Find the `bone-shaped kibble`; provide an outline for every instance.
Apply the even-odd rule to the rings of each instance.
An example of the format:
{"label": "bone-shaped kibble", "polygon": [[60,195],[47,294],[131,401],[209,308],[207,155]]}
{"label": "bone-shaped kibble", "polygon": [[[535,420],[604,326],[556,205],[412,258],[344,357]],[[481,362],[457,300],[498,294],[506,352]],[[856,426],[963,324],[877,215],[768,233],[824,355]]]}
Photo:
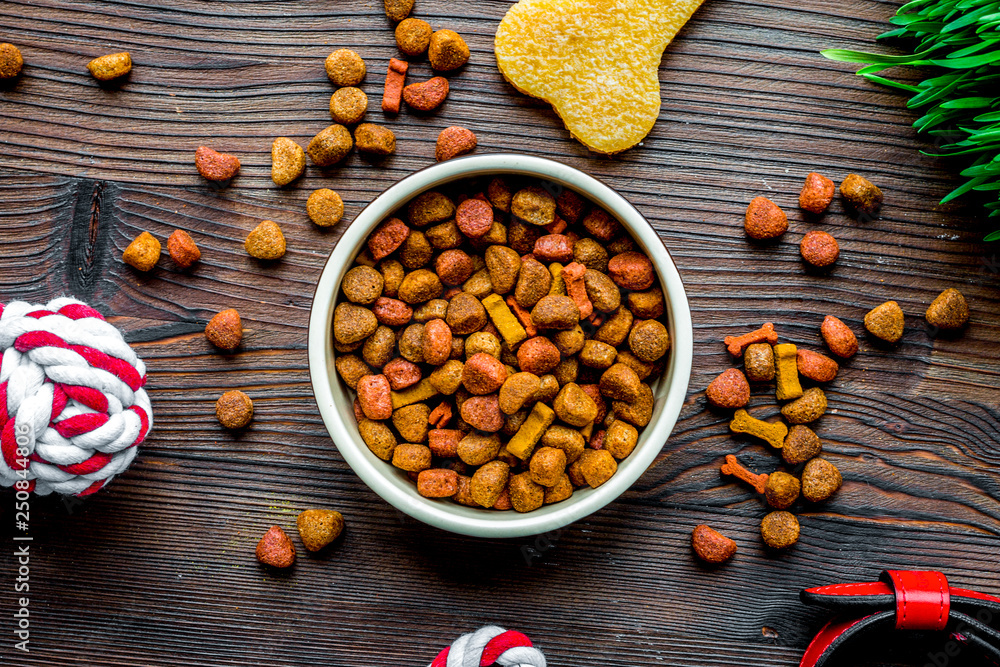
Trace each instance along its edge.
{"label": "bone-shaped kibble", "polygon": [[726,456],[726,463],[721,466],[721,473],[728,476],[731,475],[751,485],[759,493],[764,493],[769,476],[766,474],[754,474],[741,465],[734,455],[730,454]]}
{"label": "bone-shaped kibble", "polygon": [[788,432],[787,426],[782,421],[771,423],[751,417],[745,409],[735,411],[734,417],[729,426],[731,431],[741,433],[746,433],[764,440],[777,449],[782,448]]}
{"label": "bone-shaped kibble", "polygon": [[772,323],[768,322],[763,325],[760,329],[738,336],[726,336],[723,341],[727,346],[728,350],[733,356],[738,357],[742,355],[747,347],[751,344],[766,342],[772,345],[777,343],[777,336]]}
{"label": "bone-shaped kibble", "polygon": [[564,267],[561,273],[565,284],[567,293],[573,300],[579,308],[581,319],[587,319],[593,312],[593,306],[587,294],[585,286],[584,275],[586,271],[586,267],[580,263],[574,261]]}
{"label": "bone-shaped kibble", "polygon": [[446,401],[442,401],[438,406],[431,411],[428,417],[428,423],[432,425],[437,429],[444,429],[452,418],[453,414],[450,404]]}
{"label": "bone-shaped kibble", "polygon": [[533,337],[537,335],[537,329],[533,323],[529,312],[518,304],[514,296],[508,296],[506,302],[517,319],[524,328],[528,337]]}

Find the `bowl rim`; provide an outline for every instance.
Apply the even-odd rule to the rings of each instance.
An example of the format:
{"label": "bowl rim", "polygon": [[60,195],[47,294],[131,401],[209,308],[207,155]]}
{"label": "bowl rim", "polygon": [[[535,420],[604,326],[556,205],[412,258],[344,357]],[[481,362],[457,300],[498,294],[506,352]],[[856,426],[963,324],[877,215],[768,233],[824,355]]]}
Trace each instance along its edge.
{"label": "bowl rim", "polygon": [[[497,153],[460,157],[423,168],[392,184],[365,206],[347,227],[331,251],[314,290],[308,326],[307,343],[308,369],[315,399],[330,438],[353,472],[374,492],[397,509],[422,522],[457,534],[493,538],[523,537],[553,531],[596,512],[627,491],[650,466],[662,450],[678,418],[688,390],[693,356],[693,330],[689,304],[681,277],[663,241],[643,215],[628,200],[604,182],[576,168],[548,158],[510,153]],[[489,512],[419,495],[409,479],[404,486],[388,476],[390,463],[375,457],[361,440],[356,428],[349,432],[342,405],[339,414],[331,383],[338,381],[333,367],[332,320],[341,278],[371,230],[415,196],[453,181],[480,176],[508,174],[539,178],[566,187],[601,205],[620,220],[653,260],[664,293],[671,339],[670,360],[661,381],[667,383],[665,397],[657,399],[652,422],[643,430],[635,450],[619,464],[618,472],[600,488],[577,491],[582,495],[526,514]],[[461,516],[470,510],[483,516]],[[353,415],[352,405],[345,412]]]}

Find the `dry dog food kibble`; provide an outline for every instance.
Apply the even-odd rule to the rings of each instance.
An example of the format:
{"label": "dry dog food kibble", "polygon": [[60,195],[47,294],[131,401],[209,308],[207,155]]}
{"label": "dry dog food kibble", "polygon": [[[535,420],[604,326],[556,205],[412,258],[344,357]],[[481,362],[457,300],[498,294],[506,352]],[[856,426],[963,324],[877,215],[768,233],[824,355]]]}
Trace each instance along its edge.
{"label": "dry dog food kibble", "polygon": [[407,18],[399,23],[395,31],[395,37],[397,45],[404,54],[415,57],[423,55],[428,49],[433,31],[430,24],[420,19],[412,18]]}
{"label": "dry dog food kibble", "polygon": [[386,127],[370,123],[364,123],[356,127],[354,137],[356,146],[360,152],[382,156],[390,155],[395,152],[396,142],[394,133]]}
{"label": "dry dog food kibble", "polygon": [[746,410],[741,409],[736,411],[729,427],[733,432],[744,433],[763,439],[773,447],[779,449],[783,447],[788,428],[780,421],[771,423],[751,417]]}
{"label": "dry dog food kibble", "polygon": [[804,392],[799,398],[782,407],[781,413],[790,424],[806,424],[815,421],[825,413],[827,406],[827,400],[823,391],[817,387],[812,387]]}
{"label": "dry dog food kibble", "polygon": [[243,333],[241,319],[237,310],[233,309],[226,309],[215,315],[209,322],[205,330],[206,338],[215,346],[221,349],[228,350],[234,349],[239,346]]}
{"label": "dry dog food kibble", "polygon": [[20,73],[23,66],[23,58],[18,48],[10,43],[0,43],[0,80],[5,79],[11,79],[15,77]]}
{"label": "dry dog food kibble", "polygon": [[822,450],[822,445],[818,436],[808,426],[795,424],[788,430],[788,434],[784,441],[784,445],[781,450],[783,460],[789,465],[798,465],[806,462],[820,454]]}
{"label": "dry dog food kibble", "polygon": [[216,416],[221,425],[229,429],[239,429],[248,425],[253,418],[253,402],[243,391],[232,390],[225,392],[216,402]]}
{"label": "dry dog food kibble", "polygon": [[93,77],[98,80],[106,82],[114,80],[124,76],[130,72],[132,67],[132,61],[128,52],[122,52],[98,57],[90,62],[87,67]]}
{"label": "dry dog food kibble", "polygon": [[312,222],[321,227],[326,227],[334,225],[342,219],[344,210],[344,204],[339,194],[327,188],[320,188],[311,193],[307,201],[307,213]]}
{"label": "dry dog food kibble", "polygon": [[471,130],[457,126],[451,126],[441,131],[436,144],[436,159],[439,163],[471,152],[477,147],[477,137]]}
{"label": "dry dog food kibble", "polygon": [[363,79],[366,73],[365,63],[357,53],[348,49],[340,49],[331,53],[326,59],[325,66],[326,72],[329,78],[335,85],[343,87],[357,86]]}
{"label": "dry dog food kibble", "polygon": [[245,242],[245,248],[248,254],[257,259],[266,260],[274,260],[282,258],[286,251],[286,243],[280,227],[272,221],[263,221],[253,230],[248,235]]}
{"label": "dry dog food kibble", "polygon": [[367,95],[360,89],[356,87],[345,87],[337,90],[331,96],[329,107],[331,116],[335,123],[346,125],[354,125],[360,122],[367,110],[368,102]]}
{"label": "dry dog food kibble", "polygon": [[904,327],[904,315],[896,301],[888,301],[878,306],[867,313],[864,318],[864,326],[873,336],[890,343],[896,343],[902,338]]}
{"label": "dry dog food kibble", "polygon": [[797,347],[793,344],[783,343],[774,346],[776,381],[776,396],[778,400],[785,400],[794,399],[802,396],[803,392],[798,376]]}
{"label": "dry dog food kibble", "polygon": [[428,56],[432,69],[439,71],[450,71],[465,65],[470,56],[470,50],[462,37],[452,30],[443,29],[433,33],[429,41]]}
{"label": "dry dog food kibble", "polygon": [[706,397],[711,405],[722,408],[741,408],[749,403],[750,395],[750,388],[746,378],[742,372],[737,369],[729,368],[711,382],[706,391]]}
{"label": "dry dog food kibble", "polygon": [[832,201],[836,188],[833,180],[814,172],[807,175],[804,185],[800,193],[799,202],[800,208],[811,213],[820,214],[826,210]]}
{"label": "dry dog food kibble", "polygon": [[449,92],[448,80],[442,77],[434,77],[425,82],[410,84],[403,89],[403,99],[409,107],[415,110],[426,112],[434,110],[444,102]]}
{"label": "dry dog food kibble", "polygon": [[750,202],[745,215],[745,230],[747,235],[753,239],[762,240],[777,238],[786,232],[788,228],[787,216],[774,202],[762,196],[758,196]]}
{"label": "dry dog food kibble", "polygon": [[411,12],[415,4],[415,0],[384,0],[384,9],[387,17],[394,22],[399,22],[404,20]]}
{"label": "dry dog food kibble", "polygon": [[764,493],[767,503],[772,507],[780,510],[790,508],[799,497],[801,485],[799,479],[786,472],[779,471],[769,474]]}
{"label": "dry dog food kibble", "polygon": [[139,271],[147,272],[154,268],[159,258],[161,251],[161,243],[149,233],[144,231],[129,244],[123,253],[123,261]]}
{"label": "dry dog food kibble", "polygon": [[321,131],[308,144],[307,151],[310,157],[317,166],[323,167],[332,166],[345,158],[353,147],[353,141],[350,131],[342,125],[334,124]]}
{"label": "dry dog food kibble", "polygon": [[854,332],[835,316],[827,315],[821,326],[821,335],[831,352],[841,358],[849,358],[858,352],[858,342]]}
{"label": "dry dog food kibble", "polygon": [[737,552],[737,545],[735,541],[723,535],[717,531],[706,525],[699,525],[692,531],[692,547],[697,557],[705,562],[713,564],[723,563],[731,558]]}
{"label": "dry dog food kibble", "polygon": [[824,268],[834,264],[839,255],[839,246],[835,238],[826,232],[818,230],[813,230],[806,233],[800,243],[800,254],[807,263],[818,268]]}
{"label": "dry dog food kibble", "polygon": [[839,366],[836,361],[822,354],[812,351],[799,349],[797,352],[797,367],[800,375],[814,381],[823,383],[832,381],[836,376],[839,370]]}
{"label": "dry dog food kibble", "polygon": [[825,459],[815,458],[807,463],[802,474],[802,494],[805,499],[811,502],[821,502],[832,496],[842,486],[842,476],[837,467]]}
{"label": "dry dog food kibble", "polygon": [[304,171],[306,163],[304,150],[294,141],[286,137],[277,137],[272,144],[271,155],[272,161],[271,176],[274,183],[279,186],[285,186],[301,176]]}
{"label": "dry dog food kibble", "polygon": [[856,174],[849,174],[840,185],[840,193],[850,207],[862,215],[873,215],[878,212],[883,202],[883,195],[880,189],[868,180]]}
{"label": "dry dog food kibble", "polygon": [[201,146],[196,150],[195,159],[195,165],[200,174],[207,180],[219,182],[223,182],[233,178],[240,170],[240,161],[236,156],[222,153],[205,146]]}
{"label": "dry dog food kibble", "polygon": [[927,323],[940,329],[948,330],[959,329],[967,323],[970,314],[968,305],[963,295],[956,289],[950,288],[945,290],[931,303],[926,312],[925,316]]}
{"label": "dry dog food kibble", "polygon": [[766,515],[761,522],[761,535],[766,545],[775,549],[783,549],[793,545],[799,540],[800,528],[798,520],[794,515],[786,511],[775,511]]}
{"label": "dry dog food kibble", "polygon": [[754,382],[767,382],[773,380],[775,376],[775,363],[772,345],[765,343],[755,343],[748,346],[744,353],[744,371],[748,380]]}
{"label": "dry dog food kibble", "polygon": [[665,369],[670,347],[663,293],[652,264],[615,220],[577,195],[555,197],[535,180],[501,177],[457,183],[419,195],[376,228],[368,239],[367,252],[346,271],[333,320],[336,371],[356,393],[360,436],[375,455],[410,475],[421,495],[484,508],[525,512],[572,497],[575,488],[602,486],[633,452],[653,414],[652,381]]}
{"label": "dry dog food kibble", "polygon": [[178,229],[174,231],[168,239],[168,250],[171,257],[181,268],[188,268],[200,259],[201,254],[199,249],[191,237],[187,232]]}

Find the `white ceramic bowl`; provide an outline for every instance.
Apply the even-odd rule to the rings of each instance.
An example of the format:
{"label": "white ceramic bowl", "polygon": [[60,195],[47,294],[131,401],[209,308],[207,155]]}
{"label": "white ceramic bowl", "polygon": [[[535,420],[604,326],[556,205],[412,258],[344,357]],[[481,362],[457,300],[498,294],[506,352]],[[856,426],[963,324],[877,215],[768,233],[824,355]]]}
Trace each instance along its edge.
{"label": "white ceramic bowl", "polygon": [[[600,509],[623,493],[640,477],[661,450],[677,420],[688,386],[692,361],[692,324],[686,294],[677,270],[660,239],[642,215],[619,194],[600,181],[576,169],[548,159],[514,154],[475,155],[439,163],[406,177],[382,193],[357,216],[333,250],[319,280],[313,302],[308,333],[308,356],[312,384],[322,418],[337,448],[350,466],[372,490],[398,509],[423,522],[456,533],[483,537],[506,538],[533,535],[561,528]],[[570,499],[522,515],[513,511],[499,512],[461,506],[449,500],[424,499],[404,473],[373,455],[360,437],[353,414],[353,395],[336,374],[332,341],[333,310],[340,297],[339,284],[372,230],[418,194],[456,180],[489,175],[516,175],[540,178],[573,190],[607,210],[625,226],[654,263],[666,297],[669,334],[671,338],[668,367],[653,388],[655,400],[653,415],[631,455],[620,463],[616,474],[598,489],[577,489]]]}

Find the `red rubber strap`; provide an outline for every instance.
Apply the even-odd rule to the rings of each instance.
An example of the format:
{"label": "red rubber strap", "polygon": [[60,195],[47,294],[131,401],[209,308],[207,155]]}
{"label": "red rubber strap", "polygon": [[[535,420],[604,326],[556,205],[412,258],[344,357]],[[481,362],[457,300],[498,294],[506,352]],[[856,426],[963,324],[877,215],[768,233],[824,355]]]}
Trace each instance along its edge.
{"label": "red rubber strap", "polygon": [[950,608],[950,591],[946,577],[941,572],[931,571],[904,571],[888,570],[882,575],[891,581],[896,599],[896,629],[905,630],[938,631],[945,629],[949,620]]}
{"label": "red rubber strap", "polygon": [[823,656],[831,649],[831,645],[839,638],[864,619],[849,619],[848,620],[832,621],[826,624],[817,634],[810,643],[800,662],[800,667],[815,667]]}

